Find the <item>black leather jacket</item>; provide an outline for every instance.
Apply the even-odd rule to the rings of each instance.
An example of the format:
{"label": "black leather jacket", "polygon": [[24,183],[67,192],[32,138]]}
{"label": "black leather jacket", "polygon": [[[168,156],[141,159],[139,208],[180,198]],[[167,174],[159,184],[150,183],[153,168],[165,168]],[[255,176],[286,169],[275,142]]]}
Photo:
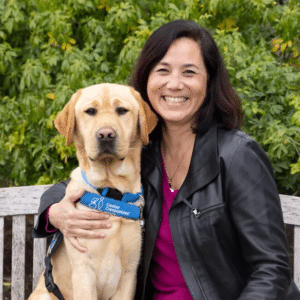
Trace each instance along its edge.
{"label": "black leather jacket", "polygon": [[[176,253],[182,272],[193,299],[198,300],[300,300],[300,293],[292,279],[288,250],[279,198],[270,163],[265,153],[255,141],[240,131],[228,131],[214,126],[204,134],[197,135],[190,168],[186,179],[178,193],[169,212],[170,226]],[[153,249],[161,220],[162,182],[162,165],[158,141],[154,142],[142,152],[142,176],[146,203],[144,211],[145,223],[144,250],[139,272],[136,299],[152,299],[152,290],[149,270]],[[64,195],[65,183],[59,183],[42,195],[39,214],[42,214],[48,206],[61,200]],[[32,234],[36,237],[48,236],[44,229],[44,219],[40,217]],[[200,214],[194,213],[195,208]]]}
{"label": "black leather jacket", "polygon": [[[240,131],[227,131],[214,126],[203,135],[197,135],[189,172],[169,211],[170,226],[176,253],[182,272],[193,299],[200,300],[300,300],[300,293],[292,280],[288,249],[280,202],[270,163],[263,149],[252,139]],[[149,269],[153,249],[160,224],[161,216],[162,186],[162,165],[158,141],[143,151],[142,164],[142,174],[146,205],[144,211],[145,220],[144,255],[140,269],[142,281],[138,286],[136,299],[151,299],[151,283]],[[194,213],[195,208],[200,216]]]}

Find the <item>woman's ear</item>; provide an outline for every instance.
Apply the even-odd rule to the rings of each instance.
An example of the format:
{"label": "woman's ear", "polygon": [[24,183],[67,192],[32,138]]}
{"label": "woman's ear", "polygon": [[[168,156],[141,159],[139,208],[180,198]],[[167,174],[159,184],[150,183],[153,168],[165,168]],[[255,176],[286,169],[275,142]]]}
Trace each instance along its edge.
{"label": "woman's ear", "polygon": [[131,92],[139,103],[140,110],[139,113],[139,121],[140,137],[143,144],[146,145],[149,143],[149,135],[153,130],[156,126],[158,121],[157,115],[153,112],[149,105],[143,100],[139,92],[136,91],[132,88],[130,88]]}
{"label": "woman's ear", "polygon": [[54,122],[57,129],[66,139],[66,147],[70,146],[73,141],[74,132],[75,128],[75,106],[81,94],[81,90],[79,90],[74,94],[73,94],[71,98],[60,113],[57,116]]}

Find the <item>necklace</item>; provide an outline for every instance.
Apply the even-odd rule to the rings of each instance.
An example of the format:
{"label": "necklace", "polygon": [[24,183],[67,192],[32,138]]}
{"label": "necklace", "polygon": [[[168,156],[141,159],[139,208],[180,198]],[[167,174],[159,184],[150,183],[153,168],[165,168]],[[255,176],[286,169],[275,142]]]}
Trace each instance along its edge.
{"label": "necklace", "polygon": [[172,181],[179,168],[179,165],[180,167],[182,160],[183,162],[184,154],[178,164],[176,169],[172,176],[170,178],[167,172],[167,169],[166,172],[167,178],[170,191],[173,192],[176,190],[172,188]]}
{"label": "necklace", "polygon": [[[177,166],[173,174],[171,175],[173,176],[169,176],[167,171],[166,169],[166,165],[165,168],[167,177],[169,188],[171,192],[174,192],[175,190],[176,189],[172,188],[172,181],[174,177],[179,169],[180,166],[182,162],[184,157],[185,157],[185,153],[184,153],[181,158],[177,165]],[[190,143],[187,149],[188,149],[194,141],[193,139],[192,142],[192,143]],[[166,155],[163,155],[164,161],[166,161],[164,156]],[[164,152],[166,152],[165,150]]]}

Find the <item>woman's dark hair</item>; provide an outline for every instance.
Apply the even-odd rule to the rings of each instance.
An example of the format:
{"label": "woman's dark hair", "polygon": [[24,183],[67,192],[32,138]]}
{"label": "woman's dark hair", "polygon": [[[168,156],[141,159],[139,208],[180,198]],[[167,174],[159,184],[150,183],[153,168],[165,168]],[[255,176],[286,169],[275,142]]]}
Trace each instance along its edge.
{"label": "woman's dark hair", "polygon": [[185,20],[177,20],[166,24],[156,30],[148,39],[143,48],[130,78],[129,85],[136,89],[140,93],[144,100],[150,104],[147,94],[147,85],[149,74],[154,67],[166,54],[171,44],[176,40],[183,37],[191,38],[199,44],[208,76],[207,90],[206,97],[197,114],[196,125],[192,128],[196,131],[206,132],[214,122],[221,126],[228,129],[240,129],[242,122],[242,110],[241,103],[234,90],[230,82],[224,63],[217,46],[210,33],[193,21]]}

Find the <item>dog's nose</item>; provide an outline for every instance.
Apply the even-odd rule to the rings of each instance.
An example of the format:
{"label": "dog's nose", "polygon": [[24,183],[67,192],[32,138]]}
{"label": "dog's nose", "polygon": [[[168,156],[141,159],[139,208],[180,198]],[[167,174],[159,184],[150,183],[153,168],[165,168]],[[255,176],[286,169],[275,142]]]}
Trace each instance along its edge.
{"label": "dog's nose", "polygon": [[96,134],[97,138],[101,141],[111,141],[115,140],[116,136],[116,133],[114,129],[110,127],[104,127],[99,130],[98,130]]}

